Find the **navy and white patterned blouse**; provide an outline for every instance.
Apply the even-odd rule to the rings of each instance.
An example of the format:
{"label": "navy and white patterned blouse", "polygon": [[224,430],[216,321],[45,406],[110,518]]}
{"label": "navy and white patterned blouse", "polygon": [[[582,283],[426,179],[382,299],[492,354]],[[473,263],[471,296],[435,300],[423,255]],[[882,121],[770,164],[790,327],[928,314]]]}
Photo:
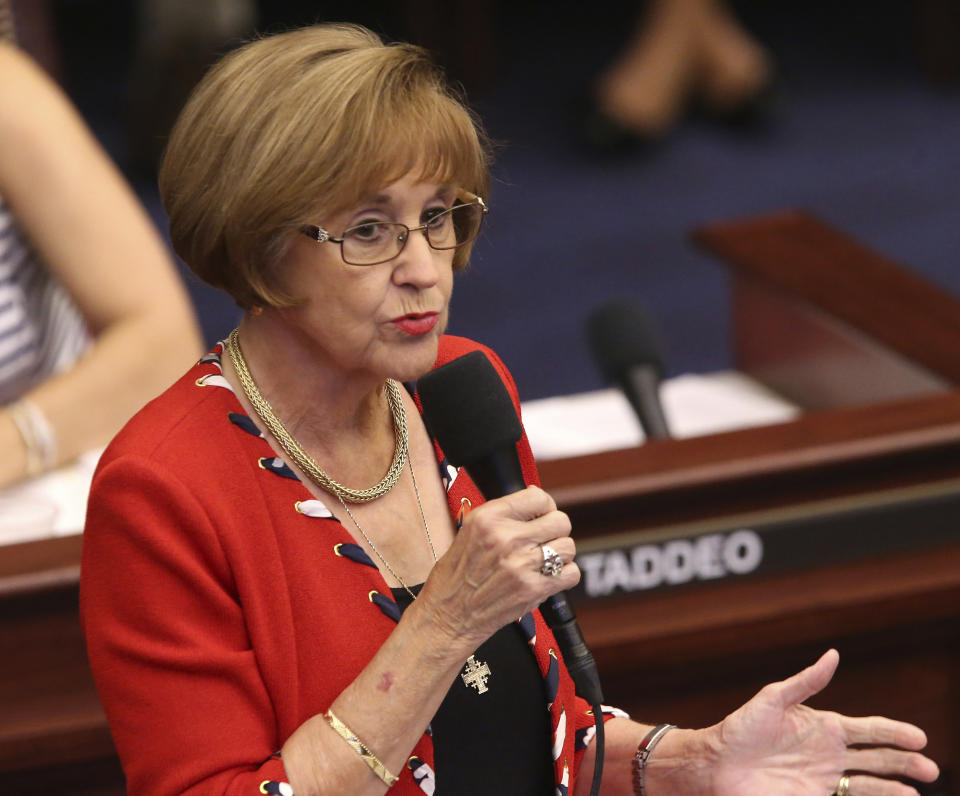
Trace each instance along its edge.
{"label": "navy and white patterned blouse", "polygon": [[44,265],[17,226],[10,210],[0,196],[0,405],[12,402],[49,377],[71,367],[89,345],[90,338],[82,316],[65,290]]}

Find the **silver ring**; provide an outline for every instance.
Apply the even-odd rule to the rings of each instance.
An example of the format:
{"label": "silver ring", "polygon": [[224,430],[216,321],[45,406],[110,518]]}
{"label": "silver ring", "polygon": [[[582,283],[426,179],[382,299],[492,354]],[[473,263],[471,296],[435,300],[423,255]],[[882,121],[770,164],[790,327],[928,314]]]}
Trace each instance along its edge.
{"label": "silver ring", "polygon": [[545,544],[540,545],[543,557],[543,562],[540,568],[540,572],[545,576],[553,577],[559,575],[563,569],[564,563],[559,554],[551,547]]}

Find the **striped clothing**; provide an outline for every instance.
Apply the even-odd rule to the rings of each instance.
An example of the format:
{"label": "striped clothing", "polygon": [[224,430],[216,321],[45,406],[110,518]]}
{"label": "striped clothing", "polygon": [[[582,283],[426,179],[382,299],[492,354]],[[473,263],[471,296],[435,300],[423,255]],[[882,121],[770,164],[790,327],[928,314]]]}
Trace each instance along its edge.
{"label": "striped clothing", "polygon": [[83,318],[67,293],[45,267],[17,227],[10,211],[0,197],[0,405],[10,403],[55,373],[68,369],[86,349],[90,340]]}

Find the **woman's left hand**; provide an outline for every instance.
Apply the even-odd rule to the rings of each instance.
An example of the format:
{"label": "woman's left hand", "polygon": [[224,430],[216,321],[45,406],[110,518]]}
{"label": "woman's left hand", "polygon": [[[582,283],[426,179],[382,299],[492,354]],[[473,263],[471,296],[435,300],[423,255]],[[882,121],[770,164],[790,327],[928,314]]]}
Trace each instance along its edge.
{"label": "woman's left hand", "polygon": [[916,789],[888,777],[899,777],[932,783],[940,774],[935,762],[917,752],[927,744],[924,732],[915,726],[881,717],[855,718],[808,707],[800,703],[822,690],[831,680],[839,660],[838,652],[829,650],[813,665],[788,679],[767,685],[751,700],[708,731],[716,766],[713,771],[714,792],[719,796],[766,793],[781,796],[809,796],[834,794],[844,773],[850,771],[848,796],[916,796]]}

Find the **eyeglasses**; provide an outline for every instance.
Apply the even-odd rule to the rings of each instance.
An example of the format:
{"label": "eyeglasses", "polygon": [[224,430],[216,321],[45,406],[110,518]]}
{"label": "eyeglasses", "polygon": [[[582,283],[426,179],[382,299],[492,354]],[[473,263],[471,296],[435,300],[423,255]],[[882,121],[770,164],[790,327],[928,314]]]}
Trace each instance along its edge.
{"label": "eyeglasses", "polygon": [[467,201],[459,201],[448,209],[435,211],[423,225],[411,228],[399,222],[371,221],[347,228],[340,238],[334,238],[323,228],[316,226],[303,227],[301,231],[318,243],[329,242],[340,244],[343,259],[346,263],[359,266],[379,264],[394,259],[402,252],[412,232],[422,231],[430,247],[436,250],[448,250],[457,248],[473,241],[478,235],[488,208],[482,198],[470,194]]}

